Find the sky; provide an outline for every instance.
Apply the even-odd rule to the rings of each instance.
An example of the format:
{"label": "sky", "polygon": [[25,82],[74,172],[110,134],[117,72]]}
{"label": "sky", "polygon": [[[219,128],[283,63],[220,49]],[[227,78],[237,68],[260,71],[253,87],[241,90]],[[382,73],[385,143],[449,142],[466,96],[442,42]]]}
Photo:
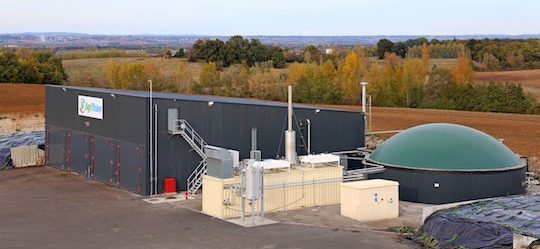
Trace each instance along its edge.
{"label": "sky", "polygon": [[353,0],[202,0],[192,1],[170,0],[84,0],[0,0],[0,33],[43,32],[72,32],[96,34],[164,34],[187,35],[384,35],[453,35],[476,34],[540,34],[540,0]]}

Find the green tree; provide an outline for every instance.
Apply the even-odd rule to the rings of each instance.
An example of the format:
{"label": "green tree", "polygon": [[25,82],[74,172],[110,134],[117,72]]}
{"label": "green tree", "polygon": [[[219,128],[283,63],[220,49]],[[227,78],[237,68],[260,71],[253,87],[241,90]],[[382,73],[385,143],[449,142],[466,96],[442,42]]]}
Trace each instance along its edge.
{"label": "green tree", "polygon": [[312,45],[308,45],[310,46],[306,46],[303,51],[303,58],[304,62],[309,63],[314,62],[318,62],[320,61],[321,53],[319,49],[316,46]]}
{"label": "green tree", "polygon": [[286,67],[286,63],[283,50],[279,47],[271,47],[269,51],[269,60],[271,60],[274,68],[284,68]]}
{"label": "green tree", "polygon": [[390,53],[394,51],[394,43],[387,39],[382,39],[377,42],[377,48],[376,53],[379,59],[383,59],[384,58],[386,53]]}

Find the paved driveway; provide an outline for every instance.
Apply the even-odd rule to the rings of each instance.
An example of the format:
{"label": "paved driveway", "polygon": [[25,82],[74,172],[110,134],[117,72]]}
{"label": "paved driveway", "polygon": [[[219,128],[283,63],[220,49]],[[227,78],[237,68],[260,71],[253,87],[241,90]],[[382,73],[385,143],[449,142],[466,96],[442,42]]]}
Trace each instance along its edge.
{"label": "paved driveway", "polygon": [[353,232],[293,225],[277,224],[247,229],[185,209],[173,204],[152,205],[142,201],[139,197],[119,189],[101,183],[85,180],[80,177],[48,167],[39,167],[4,171],[0,171],[0,248],[7,248],[236,248],[410,248],[410,244],[400,244],[396,235],[372,232]]}

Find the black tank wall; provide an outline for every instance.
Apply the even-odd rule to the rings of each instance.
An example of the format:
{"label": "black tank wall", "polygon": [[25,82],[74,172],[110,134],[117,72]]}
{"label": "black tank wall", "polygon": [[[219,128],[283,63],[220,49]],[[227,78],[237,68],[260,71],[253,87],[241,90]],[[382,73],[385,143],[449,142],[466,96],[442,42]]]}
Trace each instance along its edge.
{"label": "black tank wall", "polygon": [[[406,169],[391,167],[385,167],[385,172],[370,176],[370,178],[380,178],[399,182],[399,190],[400,200],[423,203],[434,204],[441,204],[462,201],[519,194],[523,194],[525,190],[523,183],[525,180],[525,167],[517,169],[502,171],[470,172],[448,172]],[[439,183],[439,188],[435,187],[435,183]]]}

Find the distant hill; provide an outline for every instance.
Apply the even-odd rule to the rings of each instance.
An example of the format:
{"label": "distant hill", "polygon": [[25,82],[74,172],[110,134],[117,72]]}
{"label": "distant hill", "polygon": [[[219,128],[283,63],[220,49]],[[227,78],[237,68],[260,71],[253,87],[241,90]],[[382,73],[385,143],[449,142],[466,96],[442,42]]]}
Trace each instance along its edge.
{"label": "distant hill", "polygon": [[[204,38],[211,39],[219,38],[225,41],[229,36],[182,35],[156,35],[148,34],[126,35],[102,35],[64,32],[36,33],[28,33],[22,33],[0,34],[0,47],[20,47],[43,48],[74,48],[99,47],[135,49],[153,47],[189,47],[198,39]],[[446,35],[407,35],[385,36],[246,36],[244,37],[260,39],[263,44],[293,48],[301,48],[307,45],[326,46],[350,46],[359,44],[367,46],[373,46],[380,39],[388,39],[394,42],[421,37],[425,37],[431,39],[435,38],[440,40],[459,39],[482,39],[487,38],[492,39],[496,38],[505,39],[517,39],[540,38],[540,34],[509,35],[499,34],[489,34],[487,35],[458,35],[454,36]]]}

